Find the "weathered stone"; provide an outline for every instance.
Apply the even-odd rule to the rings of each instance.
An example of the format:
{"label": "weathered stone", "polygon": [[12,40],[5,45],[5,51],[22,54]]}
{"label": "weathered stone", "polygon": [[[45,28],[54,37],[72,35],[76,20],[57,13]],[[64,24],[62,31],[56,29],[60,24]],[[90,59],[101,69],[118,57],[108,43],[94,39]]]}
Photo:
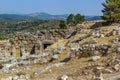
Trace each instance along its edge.
{"label": "weathered stone", "polygon": [[17,62],[15,63],[16,62],[9,64],[4,64],[4,68],[3,66],[4,69],[8,69],[12,67],[17,66],[19,64]]}
{"label": "weathered stone", "polygon": [[14,57],[16,57],[16,48],[14,46],[12,49],[11,55]]}
{"label": "weathered stone", "polygon": [[117,64],[112,68],[116,71],[120,71],[119,70],[120,65],[118,64]]}
{"label": "weathered stone", "polygon": [[112,34],[114,36],[118,33],[115,31],[113,31]]}
{"label": "weathered stone", "polygon": [[54,67],[59,67],[64,65],[66,63],[55,63],[57,64],[48,65],[47,67],[41,68],[35,71],[35,73],[36,75],[44,72],[45,71],[50,69]]}
{"label": "weathered stone", "polygon": [[18,76],[14,76],[13,79],[14,80],[18,80],[19,77]]}
{"label": "weathered stone", "polygon": [[118,48],[117,48],[116,52],[119,53],[120,53],[120,47]]}
{"label": "weathered stone", "polygon": [[96,33],[96,37],[98,37],[99,39],[100,35],[99,33],[98,33]]}
{"label": "weathered stone", "polygon": [[18,63],[21,64],[26,65],[32,63],[29,61],[24,61],[22,60]]}
{"label": "weathered stone", "polygon": [[93,78],[93,80],[106,80],[103,78],[103,74],[101,73],[97,74],[95,74]]}
{"label": "weathered stone", "polygon": [[105,68],[103,67],[96,67],[97,70],[101,70]]}
{"label": "weathered stone", "polygon": [[95,49],[94,53],[95,55],[99,55],[99,51],[96,51]]}
{"label": "weathered stone", "polygon": [[105,37],[105,35],[103,34],[101,34],[100,37]]}
{"label": "weathered stone", "polygon": [[120,63],[120,59],[113,58],[112,61],[114,63]]}
{"label": "weathered stone", "polygon": [[112,73],[113,71],[109,69],[104,69],[103,73]]}
{"label": "weathered stone", "polygon": [[42,58],[41,61],[41,63],[47,63],[49,61],[45,58]]}
{"label": "weathered stone", "polygon": [[24,56],[25,52],[25,49],[24,48],[20,48],[20,55],[21,57]]}
{"label": "weathered stone", "polygon": [[60,55],[56,54],[51,57],[54,59],[58,59],[60,57],[58,56]]}
{"label": "weathered stone", "polygon": [[90,60],[92,61],[96,61],[100,59],[100,56],[93,56],[93,58],[92,56]]}
{"label": "weathered stone", "polygon": [[12,58],[14,59],[11,59],[11,63],[13,63],[18,62],[16,58]]}
{"label": "weathered stone", "polygon": [[66,75],[62,75],[60,79],[63,80],[67,80],[68,78],[68,76]]}

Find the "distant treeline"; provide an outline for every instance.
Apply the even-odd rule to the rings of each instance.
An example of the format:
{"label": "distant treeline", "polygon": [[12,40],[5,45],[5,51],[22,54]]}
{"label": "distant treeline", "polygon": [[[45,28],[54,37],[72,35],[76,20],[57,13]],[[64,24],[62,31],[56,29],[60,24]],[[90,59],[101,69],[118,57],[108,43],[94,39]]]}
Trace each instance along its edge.
{"label": "distant treeline", "polygon": [[25,21],[13,21],[9,22],[11,21],[7,22],[0,22],[0,39],[6,39],[11,37],[9,36],[11,36],[17,32],[21,31],[26,32],[24,31],[34,32],[38,30],[41,30],[46,29],[44,30],[51,29],[58,29],[59,27],[59,22],[61,21],[57,20],[29,20]]}

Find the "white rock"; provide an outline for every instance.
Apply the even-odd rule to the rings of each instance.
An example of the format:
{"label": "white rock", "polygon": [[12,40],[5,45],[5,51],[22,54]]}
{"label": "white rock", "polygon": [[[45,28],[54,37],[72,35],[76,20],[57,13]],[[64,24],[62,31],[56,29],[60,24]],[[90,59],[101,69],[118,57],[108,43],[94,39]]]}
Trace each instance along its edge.
{"label": "white rock", "polygon": [[28,79],[30,79],[30,75],[28,74],[26,74],[26,79],[30,80]]}
{"label": "white rock", "polygon": [[96,61],[101,58],[99,57],[101,56],[93,56],[93,58],[92,56],[90,60],[95,61]]}
{"label": "white rock", "polygon": [[13,80],[13,77],[11,76],[6,79],[7,80]]}
{"label": "white rock", "polygon": [[120,53],[120,47],[118,48],[117,49],[117,53]]}
{"label": "white rock", "polygon": [[119,67],[120,65],[118,64],[117,64],[112,68],[116,71],[119,71]]}
{"label": "white rock", "polygon": [[100,37],[100,34],[98,33],[96,33],[96,37]]}
{"label": "white rock", "polygon": [[113,36],[116,35],[116,31],[113,31],[112,34]]}
{"label": "white rock", "polygon": [[103,75],[101,72],[100,75],[97,77],[95,77],[95,80],[104,80]]}
{"label": "white rock", "polygon": [[104,72],[107,73],[112,73],[113,71],[109,69],[104,69]]}
{"label": "white rock", "polygon": [[2,78],[0,80],[4,80],[6,79]]}
{"label": "white rock", "polygon": [[60,57],[58,56],[60,55],[56,54],[51,57],[54,59],[58,59]]}
{"label": "white rock", "polygon": [[18,76],[14,76],[13,79],[13,80],[17,80],[19,77]]}
{"label": "white rock", "polygon": [[41,63],[47,63],[49,61],[45,58],[42,58]]}
{"label": "white rock", "polygon": [[93,32],[92,35],[93,36],[96,34]]}
{"label": "white rock", "polygon": [[100,37],[105,37],[104,34],[101,34]]}
{"label": "white rock", "polygon": [[100,52],[95,50],[94,53],[96,55],[100,54],[98,53]]}
{"label": "white rock", "polygon": [[63,75],[61,78],[61,80],[67,80],[68,78],[68,76],[67,75]]}
{"label": "white rock", "polygon": [[20,79],[25,79],[25,75],[20,75]]}
{"label": "white rock", "polygon": [[105,68],[103,67],[96,67],[97,70],[101,70]]}

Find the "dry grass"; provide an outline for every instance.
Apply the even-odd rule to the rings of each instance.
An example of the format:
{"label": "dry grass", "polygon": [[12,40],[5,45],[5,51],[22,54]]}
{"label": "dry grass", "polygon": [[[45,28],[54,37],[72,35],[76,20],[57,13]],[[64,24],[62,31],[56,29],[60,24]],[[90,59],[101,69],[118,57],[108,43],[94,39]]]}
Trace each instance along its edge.
{"label": "dry grass", "polygon": [[[90,62],[89,59],[90,59],[89,57],[87,58],[73,59],[66,64],[66,65],[59,67],[52,68],[51,70],[48,70],[43,73],[36,76],[32,73],[35,73],[33,72],[40,68],[42,68],[48,66],[48,64],[33,64],[27,66],[31,66],[33,67],[32,69],[28,71],[29,70],[23,70],[19,73],[9,74],[4,74],[0,75],[0,78],[3,78],[17,74],[30,74],[32,79],[32,80],[36,80],[42,78],[52,78],[56,79],[57,77],[63,75],[61,74],[66,74],[70,75],[76,72],[77,70],[80,71],[85,67],[89,65],[88,64],[100,65],[102,66],[106,64],[106,60],[107,61],[114,57],[119,57],[120,59],[120,55],[117,55],[116,53],[112,53],[107,56],[101,57],[101,59],[97,61],[93,62]],[[57,40],[59,41],[49,47],[50,50],[55,50],[53,49],[59,48],[63,46],[65,46],[65,44],[69,41],[71,42],[79,38],[80,37],[85,36],[87,34],[93,33],[91,32],[95,30],[90,29],[88,30],[86,30],[85,33],[79,33],[69,39],[63,39]],[[111,41],[115,39],[118,36],[109,36],[111,37],[95,38],[98,42],[100,44],[105,43],[109,43],[107,44],[112,45],[112,42]],[[68,46],[65,50],[63,50],[60,56],[60,58],[52,63],[49,63],[49,64],[58,63],[66,58],[68,58],[69,57],[70,49]],[[105,35],[111,32],[116,26],[106,26],[102,27],[99,27],[99,29],[105,30],[103,29],[108,29],[108,31],[104,32]],[[89,43],[93,43],[94,41],[93,42],[92,37],[90,37],[84,40],[79,42],[79,44]],[[85,25],[89,25],[87,26],[89,27],[95,24],[95,22],[89,22],[85,23]],[[20,56],[19,51],[17,51],[17,56],[15,57],[19,57]],[[18,69],[24,69],[25,66],[22,66]],[[115,45],[114,48],[116,47]]]}
{"label": "dry grass", "polygon": [[59,40],[54,44],[49,47],[49,49],[54,49],[59,48],[63,46],[67,43],[68,40],[64,39],[61,39]]}

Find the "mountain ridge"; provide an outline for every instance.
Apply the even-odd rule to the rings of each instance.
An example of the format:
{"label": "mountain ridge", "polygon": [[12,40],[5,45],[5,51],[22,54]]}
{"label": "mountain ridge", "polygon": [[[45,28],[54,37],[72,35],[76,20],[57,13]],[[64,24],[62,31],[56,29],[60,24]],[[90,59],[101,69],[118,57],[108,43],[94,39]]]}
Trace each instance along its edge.
{"label": "mountain ridge", "polygon": [[[66,20],[69,14],[57,15],[53,15],[43,12],[35,12],[37,13],[25,14],[0,14],[0,21],[16,21],[29,20],[37,20],[35,19],[42,20]],[[95,16],[97,15],[93,16],[85,16],[85,18],[87,21],[96,20],[101,20],[101,16]]]}

